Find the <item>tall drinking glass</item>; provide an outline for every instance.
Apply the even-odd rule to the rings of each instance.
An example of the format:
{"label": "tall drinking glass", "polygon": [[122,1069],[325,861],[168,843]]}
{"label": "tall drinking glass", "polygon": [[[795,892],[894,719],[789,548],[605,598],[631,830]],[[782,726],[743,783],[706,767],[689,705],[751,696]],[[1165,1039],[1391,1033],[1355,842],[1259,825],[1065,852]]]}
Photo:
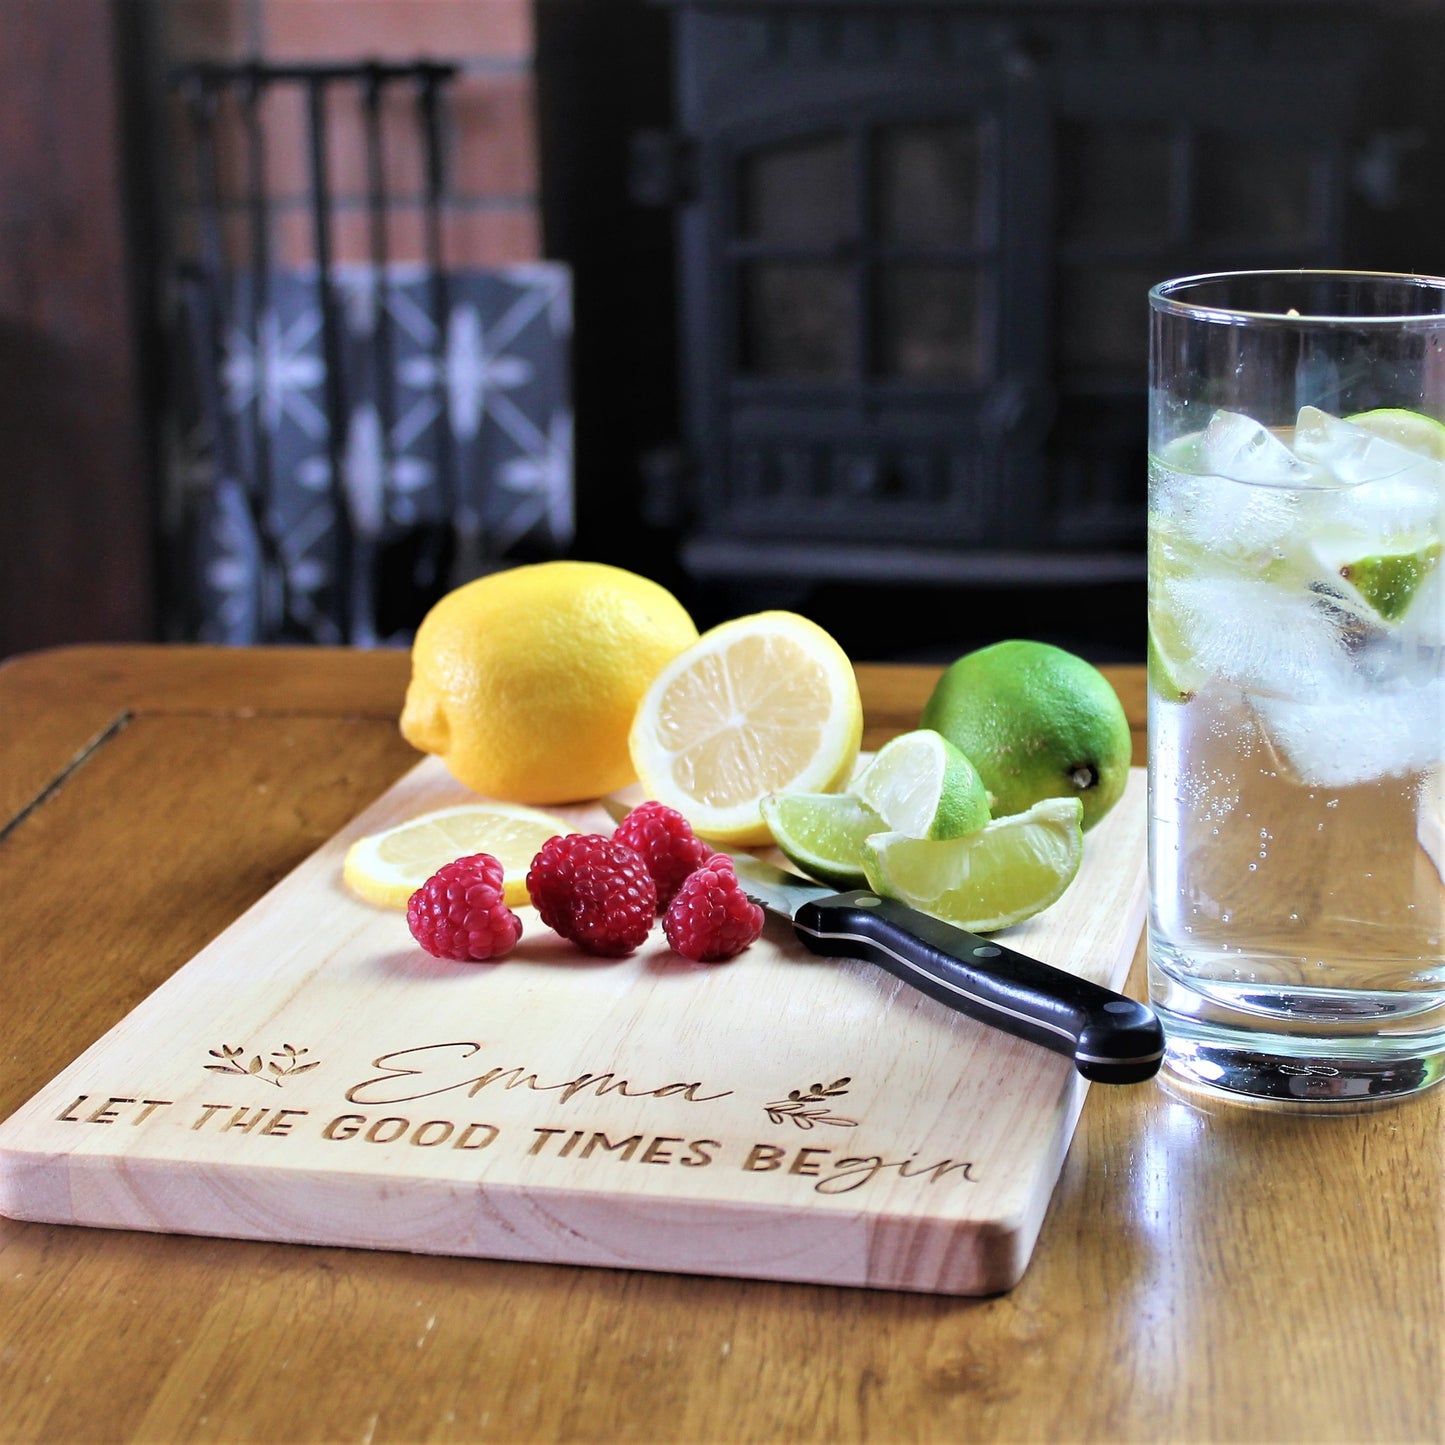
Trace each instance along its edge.
{"label": "tall drinking glass", "polygon": [[1149,972],[1151,996],[1166,1029],[1165,1081],[1236,1098],[1349,1108],[1409,1095],[1445,1077],[1445,665],[1445,279],[1370,273],[1291,271],[1196,276],[1162,283],[1151,291],[1149,474]]}

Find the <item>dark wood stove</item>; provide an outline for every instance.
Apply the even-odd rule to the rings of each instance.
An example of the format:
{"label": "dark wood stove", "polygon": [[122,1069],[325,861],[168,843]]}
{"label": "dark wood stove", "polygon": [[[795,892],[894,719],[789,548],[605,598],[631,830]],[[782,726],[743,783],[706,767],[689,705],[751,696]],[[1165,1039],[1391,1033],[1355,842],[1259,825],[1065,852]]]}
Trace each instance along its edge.
{"label": "dark wood stove", "polygon": [[1409,136],[1381,93],[1381,8],[1341,4],[1199,3],[971,3],[967,0],[671,0],[675,129],[641,137],[634,156],[634,195],[676,209],[682,441],[669,466],[652,466],[650,515],[681,528],[683,565],[691,576],[957,584],[1101,582],[1141,578],[1144,566],[1146,290],[1160,278],[1214,269],[1353,264],[1427,269],[1439,253],[1359,252],[1369,237],[1356,218],[1389,214]]}

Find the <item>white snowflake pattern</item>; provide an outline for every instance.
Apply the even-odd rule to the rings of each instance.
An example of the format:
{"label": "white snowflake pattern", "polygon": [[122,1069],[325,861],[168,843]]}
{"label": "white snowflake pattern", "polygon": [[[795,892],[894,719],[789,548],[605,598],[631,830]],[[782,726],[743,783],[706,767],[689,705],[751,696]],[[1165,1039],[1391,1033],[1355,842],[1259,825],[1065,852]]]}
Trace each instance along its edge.
{"label": "white snowflake pattern", "polygon": [[[396,494],[407,496],[423,490],[431,484],[434,469],[431,463],[402,451],[393,428],[390,466],[382,451],[384,430],[376,406],[368,402],[352,410],[341,465],[350,522],[360,536],[378,536],[388,512],[396,517]],[[324,493],[329,489],[330,463],[326,455],[317,453],[300,460],[295,470],[297,483],[313,493]],[[401,509],[404,521],[414,514],[415,508],[407,503]]]}
{"label": "white snowflake pattern", "polygon": [[314,507],[277,539],[283,578],[272,574],[265,566],[250,510],[237,483],[224,481],[218,487],[210,531],[216,550],[205,570],[206,583],[219,597],[215,610],[219,633],[206,640],[255,643],[275,636],[285,610],[294,621],[309,628],[318,642],[339,641],[340,631],[318,604],[317,595],[330,582],[330,570],[311,550],[332,525],[328,507]]}
{"label": "white snowflake pattern", "polygon": [[421,390],[444,388],[451,427],[458,440],[469,441],[476,437],[488,409],[496,416],[502,390],[526,384],[533,376],[532,366],[525,359],[506,355],[502,349],[516,333],[506,327],[504,317],[489,335],[484,329],[479,309],[472,305],[458,305],[449,312],[444,353],[440,360],[424,355],[407,359],[399,369],[399,377],[408,385]]}
{"label": "white snowflake pattern", "polygon": [[[208,631],[216,641],[270,640],[290,626],[322,642],[340,637],[328,540],[335,525],[351,530],[361,568],[388,524],[408,526],[427,513],[444,447],[453,455],[451,517],[459,549],[483,567],[531,532],[564,546],[574,530],[573,415],[552,386],[554,361],[534,358],[564,345],[571,328],[571,283],[566,268],[542,262],[498,269],[477,289],[465,277],[452,283],[454,301],[437,326],[425,269],[409,266],[339,268],[334,274],[349,347],[372,347],[383,311],[392,325],[397,411],[388,437],[376,399],[354,397],[338,462],[345,501],[342,517],[333,517],[320,311],[312,295],[282,288],[287,307],[265,309],[254,329],[243,323],[226,327],[220,376],[226,410],[233,416],[253,410],[275,442],[273,511],[263,538],[239,478],[218,476],[215,450],[203,424],[173,441],[168,470],[167,529],[179,536],[196,506],[208,513],[205,567]],[[365,642],[368,620],[352,618],[353,638]],[[368,377],[366,351],[355,362]],[[249,462],[245,444],[236,464]]]}
{"label": "white snowflake pattern", "polygon": [[324,412],[307,394],[321,385],[325,377],[325,363],[310,348],[321,328],[320,310],[306,310],[284,329],[275,311],[267,309],[260,318],[255,341],[241,328],[232,326],[227,332],[222,374],[229,409],[236,414],[258,400],[263,423],[273,435],[278,431],[283,416],[289,416],[311,437],[324,436],[327,423]]}
{"label": "white snowflake pattern", "polygon": [[508,515],[495,540],[503,550],[524,535],[539,522],[545,520],[549,537],[554,544],[563,545],[571,539],[574,526],[573,501],[573,419],[570,410],[559,410],[553,413],[546,436],[540,438],[540,447],[510,459],[499,466],[496,473],[497,483],[507,491],[520,494],[524,498]]}

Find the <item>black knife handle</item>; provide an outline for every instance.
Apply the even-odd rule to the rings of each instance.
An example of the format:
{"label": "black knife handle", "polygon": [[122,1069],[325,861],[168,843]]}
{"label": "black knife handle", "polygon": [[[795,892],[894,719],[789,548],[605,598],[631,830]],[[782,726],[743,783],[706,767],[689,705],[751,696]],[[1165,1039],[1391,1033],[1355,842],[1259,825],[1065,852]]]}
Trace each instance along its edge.
{"label": "black knife handle", "polygon": [[869,892],[853,891],[802,904],[793,921],[800,940],[815,953],[871,961],[938,1001],[977,1020],[1072,1058],[1079,1072],[1091,1081],[1122,1084],[1146,1081],[1158,1071],[1163,1053],[1163,1029],[1153,1009],[1101,986]]}

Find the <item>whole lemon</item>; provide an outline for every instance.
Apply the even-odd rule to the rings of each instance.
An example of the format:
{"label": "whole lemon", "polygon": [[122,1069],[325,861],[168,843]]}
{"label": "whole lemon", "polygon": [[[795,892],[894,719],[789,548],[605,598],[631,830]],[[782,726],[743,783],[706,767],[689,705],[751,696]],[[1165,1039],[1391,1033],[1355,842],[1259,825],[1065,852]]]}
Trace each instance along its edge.
{"label": "whole lemon", "polygon": [[552,804],[600,797],[636,779],[627,740],[637,705],[658,671],[699,636],[690,615],[666,588],[633,572],[596,562],[558,561],[520,566],[480,578],[445,594],[424,617],[413,641],[411,678],[400,721],[402,735],[418,749],[439,756],[462,784],[487,797],[525,804]]}
{"label": "whole lemon", "polygon": [[992,797],[994,817],[1024,812],[1045,797],[1078,797],[1083,805],[1083,828],[1093,827],[1119,801],[1127,783],[1132,750],[1130,730],[1122,704],[1106,678],[1088,661],[1058,646],[1030,640],[1007,640],[977,650],[956,660],[941,676],[922,712],[919,726],[937,730],[970,759]]}

